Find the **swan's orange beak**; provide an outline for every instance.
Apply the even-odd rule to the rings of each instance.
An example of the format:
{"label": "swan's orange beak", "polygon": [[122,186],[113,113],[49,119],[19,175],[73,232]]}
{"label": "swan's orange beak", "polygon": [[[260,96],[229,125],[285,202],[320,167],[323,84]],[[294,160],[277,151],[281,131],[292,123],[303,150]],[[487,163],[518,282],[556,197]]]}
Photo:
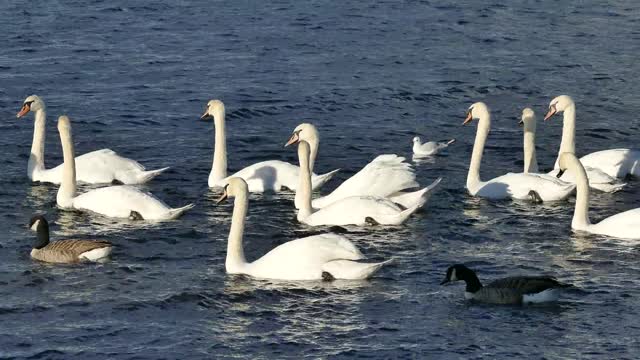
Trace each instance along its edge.
{"label": "swan's orange beak", "polygon": [[549,110],[547,114],[545,115],[544,120],[545,121],[546,121],[554,115],[556,114],[556,109],[554,105],[553,105],[549,107]]}
{"label": "swan's orange beak", "polygon": [[290,145],[295,144],[298,142],[299,142],[299,134],[298,132],[294,132],[291,136],[287,142],[284,146],[286,147]]}
{"label": "swan's orange beak", "polygon": [[463,123],[461,124],[464,125],[465,125],[473,120],[473,118],[470,110],[469,112],[468,110],[467,115]]}
{"label": "swan's orange beak", "polygon": [[28,103],[24,103],[20,111],[18,112],[16,116],[17,118],[21,118],[22,117],[28,113],[29,113],[30,109],[30,104]]}

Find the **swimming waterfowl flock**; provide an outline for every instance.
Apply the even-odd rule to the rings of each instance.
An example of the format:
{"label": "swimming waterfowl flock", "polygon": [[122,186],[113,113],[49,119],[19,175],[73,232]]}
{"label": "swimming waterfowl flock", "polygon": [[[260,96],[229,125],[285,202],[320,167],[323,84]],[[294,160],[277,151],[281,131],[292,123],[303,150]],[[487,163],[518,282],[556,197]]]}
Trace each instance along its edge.
{"label": "swimming waterfowl flock", "polygon": [[[262,161],[249,166],[229,176],[227,172],[227,153],[224,103],[219,100],[209,100],[202,118],[214,118],[215,138],[212,167],[207,182],[209,187],[222,189],[223,193],[217,203],[233,197],[234,204],[229,233],[225,266],[227,273],[274,280],[304,280],[367,279],[392,260],[368,262],[352,241],[341,235],[328,233],[292,240],[276,247],[250,264],[244,257],[243,236],[251,192],[296,192],[290,211],[297,211],[297,220],[307,225],[399,226],[420,209],[424,207],[442,180],[438,178],[422,189],[412,166],[402,156],[382,153],[327,195],[312,199],[312,192],[331,180],[339,169],[319,175],[312,172],[318,157],[320,137],[318,129],[312,123],[302,123],[294,129],[285,146],[297,147],[299,166],[279,160]],[[480,164],[491,125],[491,114],[486,104],[478,101],[469,107],[463,126],[477,120],[478,124],[465,187],[470,195],[494,200],[501,199],[535,200],[540,202],[565,200],[577,191],[574,216],[571,225],[572,230],[604,235],[627,240],[640,240],[640,208],[614,215],[593,225],[588,216],[590,187],[610,194],[627,185],[620,179],[630,175],[640,177],[640,149],[616,149],[599,151],[579,158],[575,155],[575,104],[568,95],[560,95],[550,102],[545,121],[560,113],[564,114],[562,140],[554,170],[547,174],[539,173],[535,147],[536,119],[534,111],[528,107],[523,110],[520,123],[524,130],[524,168],[522,172],[508,173],[485,182],[480,179]],[[32,95],[24,99],[18,118],[34,113],[34,133],[27,174],[32,181],[60,184],[56,201],[59,208],[85,211],[109,217],[126,218],[136,221],[161,221],[177,219],[195,205],[190,204],[174,209],[151,194],[132,186],[150,181],[167,169],[147,170],[136,161],[122,157],[107,148],[75,157],[70,118],[59,116],[58,127],[64,158],[63,164],[51,169],[45,169],[44,150],[46,107],[40,96]],[[448,267],[443,284],[460,280],[466,283],[465,298],[477,301],[498,304],[520,304],[555,301],[562,289],[572,287],[549,276],[519,276],[504,278],[483,286],[474,271],[461,264]],[[55,263],[77,263],[87,261],[105,261],[114,247],[107,241],[76,239],[49,241],[49,224],[43,216],[35,215],[28,225],[37,234],[30,257],[39,261]],[[420,137],[415,136],[412,149],[414,158],[434,156],[448,148],[455,140],[422,143]],[[76,182],[108,185],[76,194]]]}

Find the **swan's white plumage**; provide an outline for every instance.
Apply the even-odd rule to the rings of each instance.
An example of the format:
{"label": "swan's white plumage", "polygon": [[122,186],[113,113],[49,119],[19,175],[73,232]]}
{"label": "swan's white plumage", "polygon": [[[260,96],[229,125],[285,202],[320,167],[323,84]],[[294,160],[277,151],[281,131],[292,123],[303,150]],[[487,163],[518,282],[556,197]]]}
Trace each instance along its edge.
{"label": "swan's white plumage", "polygon": [[[580,158],[583,167],[587,169],[591,168],[599,170],[609,176],[617,178],[621,178],[629,175],[640,176],[640,149],[631,149],[620,148],[598,151],[584,156]],[[558,169],[558,164],[561,154],[566,153],[576,153],[575,146],[576,108],[574,101],[570,96],[564,95],[560,95],[551,101],[549,107],[549,111],[545,117],[545,121],[558,113],[563,112],[563,130],[561,143],[558,155],[558,159],[554,167]]]}
{"label": "swan's white plumage", "polygon": [[298,212],[297,219],[305,224],[313,226],[324,225],[365,225],[370,220],[376,223],[386,225],[398,225],[402,223],[413,213],[423,206],[430,195],[430,191],[439,183],[441,179],[436,180],[431,186],[418,192],[422,197],[422,201],[414,200],[416,204],[405,210],[387,198],[371,196],[352,196],[339,199],[320,209],[313,209],[311,199],[311,177],[309,166],[310,145],[304,140],[299,140],[298,145],[298,153],[301,169],[298,189],[295,196],[299,201],[300,208]]}
{"label": "swan's white plumage", "polygon": [[519,173],[509,173],[488,181],[480,183],[478,187],[475,191],[469,191],[473,195],[495,200],[507,198],[525,200],[529,199],[529,194],[531,190],[536,191],[544,201],[557,201],[566,199],[574,190],[575,184],[567,183],[547,174]]}
{"label": "swan's white plumage", "polygon": [[128,218],[132,211],[136,211],[146,220],[165,220],[174,219],[178,217],[187,210],[191,209],[194,205],[188,205],[182,208],[173,209],[163,202],[148,192],[144,192],[132,186],[122,185],[124,186],[112,186],[91,190],[78,196],[73,199],[72,207],[81,210],[89,210],[109,217],[120,218]]}
{"label": "swan's white plumage", "polygon": [[473,104],[469,109],[464,125],[474,119],[479,119],[466,185],[470,194],[495,200],[508,198],[519,199],[528,199],[530,191],[536,191],[543,201],[554,201],[566,199],[573,191],[576,185],[564,182],[552,176],[545,174],[521,173],[509,173],[487,181],[481,181],[480,176],[480,167],[485,144],[490,130],[491,118],[487,106],[481,102]]}
{"label": "swan's white plumage", "polygon": [[[226,121],[224,104],[219,100],[210,100],[202,117],[212,116],[214,118],[215,136],[214,150],[212,168],[208,178],[208,186],[212,188],[220,188],[225,186],[230,178],[235,177],[243,178],[247,182],[250,192],[278,192],[284,189],[296,190],[299,174],[299,167],[280,160],[263,161],[246,167],[228,177],[227,173]],[[332,178],[338,170],[320,175],[312,174],[312,181],[313,189],[319,188]],[[315,159],[318,149],[319,138],[313,140],[313,158]],[[313,173],[313,160],[310,168]]]}
{"label": "swan's white plumage", "polygon": [[[319,280],[323,278],[323,272],[329,272],[332,277],[338,279],[364,279],[369,277],[385,263],[367,264],[356,262],[365,258],[352,242],[340,235],[328,234],[317,235],[293,240],[278,246],[260,258],[250,263],[245,260],[243,246],[243,236],[246,216],[248,209],[248,186],[242,178],[230,178],[222,198],[235,197],[231,226],[227,247],[227,255],[225,263],[226,271],[232,274],[244,274],[258,278],[285,280]],[[339,262],[334,265],[335,260]]]}
{"label": "swan's white plumage", "polygon": [[409,188],[413,188],[419,186],[415,179],[415,173],[409,164],[405,162],[405,158],[392,154],[385,154],[377,157],[357,173],[345,181],[331,193],[327,195],[313,200],[312,205],[315,208],[321,208],[341,199],[354,196],[364,196],[387,197]]}
{"label": "swan's white plumage", "polygon": [[[225,186],[231,177],[239,177],[245,179],[249,187],[249,192],[265,192],[269,191],[276,192],[280,191],[284,188],[294,191],[297,189],[297,185],[299,174],[299,167],[283,161],[275,160],[270,160],[253,164],[244,168],[230,176],[220,180],[209,183],[209,187],[219,188]],[[328,173],[320,175],[312,174],[312,183],[313,189],[319,188],[332,178],[339,170],[339,168]]]}
{"label": "swan's white plumage", "polygon": [[577,190],[575,209],[571,225],[572,229],[592,233],[627,239],[632,239],[636,240],[640,239],[640,208],[630,210],[614,215],[602,220],[596,224],[592,224],[589,218],[589,185],[585,170],[581,163],[573,153],[562,153],[559,159],[559,165],[562,170],[570,169],[576,174]]}
{"label": "swan's white plumage", "polygon": [[58,128],[62,145],[64,158],[62,182],[56,197],[57,204],[61,207],[92,211],[109,217],[128,218],[132,211],[136,211],[146,220],[164,220],[175,219],[187,210],[193,207],[192,204],[179,208],[173,209],[169,207],[150,193],[144,192],[135,187],[129,185],[105,187],[91,190],[76,197],[76,177],[74,151],[70,121],[68,117],[60,116],[58,123]]}
{"label": "swan's white plumage", "polygon": [[[137,161],[123,157],[109,149],[100,149],[76,157],[76,180],[81,182],[94,184],[109,183],[116,181],[126,184],[141,184],[147,182],[167,169],[147,170]],[[35,94],[26,98],[22,109],[17,116],[21,117],[30,111],[35,112],[34,133],[32,147],[28,167],[28,176],[33,181],[47,182],[57,184],[61,184],[63,175],[62,164],[50,169],[45,169],[44,156],[46,109],[43,101]]]}

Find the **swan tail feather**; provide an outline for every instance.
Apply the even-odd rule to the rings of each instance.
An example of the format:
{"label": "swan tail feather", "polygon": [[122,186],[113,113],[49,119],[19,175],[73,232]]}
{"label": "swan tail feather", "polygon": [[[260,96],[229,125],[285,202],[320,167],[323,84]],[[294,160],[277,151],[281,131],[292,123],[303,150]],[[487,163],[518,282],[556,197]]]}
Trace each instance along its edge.
{"label": "swan tail feather", "polygon": [[393,195],[388,198],[395,203],[400,205],[405,208],[410,208],[416,205],[422,208],[429,199],[432,194],[434,189],[439,185],[443,178],[439,177],[433,183],[428,186],[420,190],[414,192],[406,193],[398,193]]}
{"label": "swan tail feather", "polygon": [[455,142],[457,140],[454,138],[445,143],[447,146]]}
{"label": "swan tail feather", "polygon": [[590,187],[606,193],[614,193],[619,191],[623,189],[627,184],[628,183],[590,183]]}
{"label": "swan tail feather", "polygon": [[187,205],[182,207],[169,210],[169,219],[176,219],[182,215],[187,211],[195,207],[195,204],[189,204]]}
{"label": "swan tail feather", "polygon": [[165,167],[163,168],[154,170],[144,171],[139,174],[136,179],[136,184],[140,184],[145,183],[149,181],[162,173],[170,168],[171,167]]}
{"label": "swan tail feather", "polygon": [[319,175],[313,179],[313,190],[315,190],[322,186],[334,177],[335,174],[340,171],[340,169],[336,169],[334,170],[324,174]]}
{"label": "swan tail feather", "polygon": [[360,280],[369,278],[383,266],[393,261],[392,259],[376,263],[365,263],[349,260],[336,260],[325,263],[322,267],[322,270],[330,275],[335,279],[356,280]]}

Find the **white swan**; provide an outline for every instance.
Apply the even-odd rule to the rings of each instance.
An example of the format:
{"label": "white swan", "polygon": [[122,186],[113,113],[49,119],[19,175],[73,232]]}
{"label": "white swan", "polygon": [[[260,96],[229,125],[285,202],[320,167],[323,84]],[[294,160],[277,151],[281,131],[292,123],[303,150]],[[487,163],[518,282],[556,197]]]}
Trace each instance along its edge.
{"label": "white swan", "polygon": [[[529,108],[524,108],[520,124],[524,124],[524,173],[538,173],[538,166],[535,147],[536,121],[534,112]],[[598,169],[592,168],[586,168],[588,178],[589,178],[590,187],[605,192],[613,192],[621,190],[626,184]],[[575,178],[572,171],[567,171],[559,178],[563,181],[570,183],[575,184]],[[553,170],[548,175],[556,176],[559,170]]]}
{"label": "white swan", "polygon": [[135,187],[127,185],[105,187],[91,190],[76,197],[76,177],[74,151],[70,121],[68,117],[62,115],[58,121],[58,128],[62,145],[64,161],[63,166],[63,179],[57,194],[57,204],[62,208],[71,208],[81,210],[89,210],[109,217],[122,218],[127,218],[131,216],[148,220],[162,220],[175,219],[194,206],[193,204],[174,209],[170,208],[164,203],[149,193],[141,191]]}
{"label": "white swan", "polygon": [[[619,178],[629,175],[640,176],[640,149],[633,149],[619,148],[599,151],[586,155],[580,158],[582,165],[586,168],[598,169],[612,177]],[[544,119],[546,121],[557,113],[563,112],[563,130],[558,159],[560,155],[566,152],[575,153],[575,104],[572,98],[566,95],[562,95],[553,99],[550,103],[549,110]],[[589,177],[590,181],[594,183],[594,179]],[[558,160],[554,168],[558,168]]]}
{"label": "white swan", "polygon": [[588,179],[584,167],[573,153],[568,152],[560,155],[559,164],[561,171],[570,170],[576,174],[577,186],[577,194],[574,214],[571,225],[572,229],[591,233],[604,235],[626,239],[640,239],[640,208],[629,210],[609,217],[596,224],[590,222],[588,213],[589,209],[589,191]]}
{"label": "white swan", "polygon": [[[124,184],[141,184],[147,182],[161,173],[168,169],[168,167],[160,169],[147,171],[141,164],[133,160],[119,156],[116,152],[109,149],[101,149],[84,154],[76,158],[77,180],[81,182],[94,184],[118,182]],[[63,175],[62,164],[52,169],[46,169],[44,159],[45,133],[46,109],[44,102],[37,95],[31,95],[25,99],[22,107],[16,117],[21,118],[31,111],[35,113],[34,131],[31,152],[28,163],[28,176],[33,181],[47,182],[57,184],[61,184]]]}
{"label": "white swan", "polygon": [[311,192],[311,174],[309,168],[310,145],[302,139],[298,144],[298,155],[300,163],[300,184],[295,195],[300,195],[301,205],[297,215],[297,220],[310,226],[329,225],[357,225],[362,226],[368,223],[387,225],[400,225],[425,204],[434,189],[442,179],[437,179],[433,184],[426,188],[421,190],[421,201],[406,209],[402,208],[387,198],[368,196],[351,196],[336,201],[318,210],[312,209]]}
{"label": "white swan", "polygon": [[518,124],[524,128],[524,166],[523,173],[538,173],[538,165],[535,146],[536,126],[536,119],[533,110],[529,108],[525,108],[522,113],[521,121]]}
{"label": "white swan", "polygon": [[569,196],[574,189],[576,185],[566,183],[552,176],[544,174],[518,173],[509,173],[485,182],[480,180],[480,166],[486,139],[490,130],[491,120],[489,111],[486,105],[480,101],[470,106],[463,126],[475,119],[479,119],[473,150],[466,183],[467,189],[471,195],[492,199],[503,199],[507,198],[520,199],[528,199],[532,191],[536,193],[541,201],[555,201],[564,199]]}
{"label": "white swan", "polygon": [[[263,161],[249,166],[227,177],[227,158],[225,124],[225,107],[221,100],[210,100],[204,113],[201,118],[213,117],[215,125],[215,143],[212,168],[208,180],[209,187],[214,188],[224,187],[229,177],[241,177],[247,182],[250,192],[280,191],[285,188],[295,191],[298,182],[299,168],[287,162],[277,160]],[[319,188],[332,178],[339,169],[337,169],[322,175],[313,175],[313,189]],[[312,142],[313,152],[311,165],[313,171],[313,164],[318,151],[318,141]]]}
{"label": "white swan", "polygon": [[364,279],[369,277],[390,260],[378,263],[362,263],[355,261],[364,259],[363,255],[352,242],[341,236],[333,234],[325,234],[312,236],[287,242],[276,247],[260,258],[250,263],[245,260],[243,245],[243,236],[246,216],[248,208],[248,184],[241,178],[232,177],[228,179],[228,183],[224,188],[224,192],[218,203],[229,197],[235,197],[231,226],[229,234],[225,266],[228,274],[244,274],[257,278],[284,280],[357,279]]}
{"label": "white swan", "polygon": [[413,145],[412,149],[413,151],[414,157],[423,157],[435,155],[446,148],[456,140],[452,139],[446,142],[434,142],[436,141],[422,143],[420,137],[416,136],[412,139]]}
{"label": "white swan", "polygon": [[[313,200],[312,205],[315,209],[322,208],[338,200],[353,196],[365,196],[386,197],[398,204],[409,209],[421,201],[422,190],[408,193],[404,193],[400,191],[419,186],[415,179],[415,172],[408,163],[404,162],[405,158],[392,154],[385,154],[377,157],[357,173],[346,180],[331,193],[327,195]],[[297,143],[299,141],[305,141],[312,144],[317,130],[312,124],[304,123],[297,126],[285,146]],[[295,208],[300,208],[301,204],[300,193],[296,193]],[[313,164],[313,144],[311,146],[311,167]]]}

